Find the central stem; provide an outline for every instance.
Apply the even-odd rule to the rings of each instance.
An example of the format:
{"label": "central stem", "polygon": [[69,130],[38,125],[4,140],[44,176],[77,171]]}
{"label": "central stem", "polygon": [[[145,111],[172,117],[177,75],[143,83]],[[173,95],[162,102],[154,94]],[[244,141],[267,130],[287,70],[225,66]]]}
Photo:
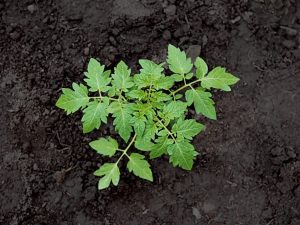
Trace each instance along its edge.
{"label": "central stem", "polygon": [[157,116],[156,119],[168,133],[172,138],[176,143],[176,140],[173,134],[164,124]]}
{"label": "central stem", "polygon": [[137,136],[137,135],[136,133],[128,145],[124,150],[122,154],[118,160],[117,160],[116,164],[118,164],[120,160],[124,157],[124,155],[128,156],[127,153],[127,152],[131,146],[134,142]]}
{"label": "central stem", "polygon": [[202,80],[200,79],[198,79],[196,80],[184,85],[173,92],[171,92],[173,95],[182,90]]}

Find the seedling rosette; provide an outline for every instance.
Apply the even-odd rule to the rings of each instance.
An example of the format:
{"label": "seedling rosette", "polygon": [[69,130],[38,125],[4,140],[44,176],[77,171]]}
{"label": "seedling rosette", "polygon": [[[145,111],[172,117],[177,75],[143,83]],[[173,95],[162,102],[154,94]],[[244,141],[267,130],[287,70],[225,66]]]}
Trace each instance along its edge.
{"label": "seedling rosette", "polygon": [[217,67],[209,71],[206,62],[198,56],[194,62],[184,52],[170,44],[168,50],[167,65],[170,73],[165,74],[164,63],[158,64],[152,61],[144,59],[138,60],[141,68],[138,74],[133,75],[131,69],[122,61],[117,64],[113,72],[108,70],[95,59],[90,59],[84,80],[85,84],[72,83],[72,88],[63,88],[62,93],[55,105],[70,114],[82,109],[83,114],[82,121],[84,134],[100,128],[102,123],[107,123],[108,116],[113,118],[113,124],[116,131],[128,147],[121,149],[119,143],[113,137],[102,137],[89,143],[90,147],[101,155],[108,157],[119,156],[116,161],[104,164],[93,174],[100,177],[98,185],[99,190],[109,187],[111,183],[117,187],[120,177],[119,162],[127,157],[127,170],[140,178],[153,182],[153,175],[147,158],[153,159],[166,155],[173,166],[187,170],[191,170],[195,159],[198,153],[192,143],[193,138],[204,130],[205,126],[194,119],[186,119],[186,114],[189,107],[194,108],[196,113],[213,120],[217,119],[214,100],[212,98],[211,89],[218,89],[226,92],[231,91],[230,86],[238,82],[238,78],[227,72],[225,68]]}

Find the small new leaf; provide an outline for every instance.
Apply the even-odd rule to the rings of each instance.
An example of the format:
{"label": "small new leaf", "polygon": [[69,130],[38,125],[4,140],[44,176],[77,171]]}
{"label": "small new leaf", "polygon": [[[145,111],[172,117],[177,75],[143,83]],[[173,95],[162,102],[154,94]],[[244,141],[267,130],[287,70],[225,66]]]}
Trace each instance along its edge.
{"label": "small new leaf", "polygon": [[129,161],[127,165],[129,172],[133,172],[133,174],[141,178],[146,180],[153,181],[153,177],[152,172],[150,168],[150,164],[143,158],[146,158],[142,155],[137,153],[132,153],[129,157]]}
{"label": "small new leaf", "polygon": [[194,103],[194,107],[196,111],[196,113],[200,113],[207,117],[211,119],[216,120],[216,113],[213,100],[211,98],[211,93],[203,91],[201,88],[197,88],[199,89],[191,89],[185,92],[185,96],[188,103],[190,106],[193,102]]}
{"label": "small new leaf", "polygon": [[170,44],[168,47],[168,57],[167,61],[169,65],[169,69],[173,72],[177,74],[182,74],[180,75],[186,74],[190,72],[193,66],[193,65],[190,58],[187,58],[187,56],[185,52],[180,50],[180,49]]}
{"label": "small new leaf", "polygon": [[73,89],[65,88],[62,89],[63,94],[61,95],[56,103],[57,107],[65,110],[67,114],[68,115],[75,112],[81,108],[85,108],[89,101],[89,100],[87,87],[85,86],[86,85],[73,83],[72,85]]}
{"label": "small new leaf", "polygon": [[109,187],[109,186],[111,182],[116,186],[118,185],[120,178],[120,172],[118,167],[117,164],[113,163],[106,163],[103,165],[97,170],[94,173],[95,176],[99,176],[101,177],[98,183],[98,189],[101,190],[106,188]]}
{"label": "small new leaf", "polygon": [[107,156],[111,157],[115,154],[118,149],[118,142],[114,139],[110,137],[108,138],[101,138],[97,140],[93,141],[89,143],[90,147],[97,151],[97,153]]}
{"label": "small new leaf", "polygon": [[238,82],[239,80],[240,79],[236,77],[231,74],[226,72],[225,68],[219,67],[217,67],[210,71],[207,76],[202,78],[201,81],[201,86],[204,88],[208,89],[213,88],[220,89],[224,91],[231,91],[230,85],[232,85]]}

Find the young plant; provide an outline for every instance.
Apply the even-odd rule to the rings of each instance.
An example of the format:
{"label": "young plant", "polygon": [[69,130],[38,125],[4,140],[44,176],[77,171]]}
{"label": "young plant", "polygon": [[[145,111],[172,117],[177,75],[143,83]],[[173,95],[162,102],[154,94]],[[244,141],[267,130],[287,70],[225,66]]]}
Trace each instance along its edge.
{"label": "young plant", "polygon": [[113,117],[113,124],[116,131],[127,145],[124,149],[121,149],[116,139],[109,137],[102,137],[89,143],[90,147],[100,154],[108,157],[119,156],[115,162],[103,164],[99,169],[95,171],[94,175],[101,177],[98,184],[98,189],[105,189],[111,184],[118,185],[120,177],[119,162],[125,158],[128,158],[127,169],[135,175],[143,179],[153,181],[153,175],[145,156],[154,159],[166,155],[174,167],[179,167],[186,170],[191,170],[195,159],[198,154],[191,142],[194,136],[204,130],[205,126],[194,119],[186,119],[185,115],[189,107],[193,106],[197,114],[201,114],[210,119],[216,120],[216,112],[211,92],[211,88],[227,91],[231,90],[230,86],[236,83],[240,80],[221,67],[217,67],[209,72],[208,67],[204,60],[198,56],[194,63],[183,51],[169,44],[167,63],[169,70],[168,75],[164,73],[164,63],[158,64],[152,61],[144,59],[138,60],[141,67],[139,73],[132,76],[131,69],[122,61],[117,64],[112,74],[110,70],[105,70],[105,66],[94,59],[90,59],[84,81],[87,85],[72,83],[72,89],[62,88],[62,94],[55,105],[70,114],[82,109],[83,113],[82,121],[84,133],[89,133],[95,129],[99,129],[102,123],[106,123],[109,116]]}

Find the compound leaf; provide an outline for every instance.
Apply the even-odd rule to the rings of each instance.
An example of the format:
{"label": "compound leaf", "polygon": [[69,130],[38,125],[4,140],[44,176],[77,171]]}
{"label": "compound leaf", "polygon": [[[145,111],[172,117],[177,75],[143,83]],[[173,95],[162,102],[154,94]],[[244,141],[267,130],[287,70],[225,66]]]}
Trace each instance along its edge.
{"label": "compound leaf", "polygon": [[115,126],[116,131],[118,132],[125,142],[127,142],[130,137],[132,131],[131,120],[132,122],[132,117],[131,115],[133,111],[131,106],[129,104],[125,104],[118,102],[113,102],[110,106],[109,111],[114,115],[111,115],[115,118],[113,123]]}
{"label": "compound leaf", "polygon": [[145,140],[145,138],[140,137],[140,138],[138,137],[135,142],[135,148],[136,148],[142,151],[151,151],[151,148],[152,150],[154,144],[150,141],[149,140]]}
{"label": "compound leaf", "polygon": [[211,98],[211,93],[207,92],[206,92],[200,88],[196,89],[191,89],[185,92],[185,96],[188,103],[190,106],[193,102],[194,103],[194,107],[196,111],[196,113],[200,113],[207,117],[211,119],[216,120],[216,113],[213,100]]}
{"label": "compound leaf", "polygon": [[204,88],[208,89],[213,88],[220,89],[224,91],[231,91],[231,89],[229,85],[232,85],[238,82],[239,80],[240,79],[236,77],[231,74],[226,72],[225,68],[219,67],[217,67],[210,71],[207,76],[202,78],[201,81],[201,86]]}
{"label": "compound leaf", "polygon": [[177,133],[177,135],[181,135],[185,138],[191,140],[192,140],[192,138],[201,132],[205,127],[203,124],[196,122],[196,120],[192,119],[184,120],[181,118],[179,118],[176,123],[176,124],[173,125],[172,130],[173,133]]}
{"label": "compound leaf", "polygon": [[187,104],[185,102],[179,101],[173,101],[167,105],[163,108],[163,113],[165,116],[167,118],[171,120],[175,118],[177,118],[184,114],[185,110],[186,112]]}
{"label": "compound leaf", "polygon": [[168,46],[168,57],[167,61],[169,65],[169,69],[173,72],[177,74],[186,74],[190,72],[192,68],[193,65],[190,58],[187,58],[186,53],[178,48],[170,44]]}
{"label": "compound leaf", "polygon": [[90,132],[95,129],[99,129],[100,125],[101,125],[101,121],[105,123],[107,123],[107,117],[108,115],[107,108],[109,104],[109,102],[108,98],[103,98],[103,100],[102,102],[94,101],[90,102],[87,107],[83,111],[84,114],[82,118],[83,126],[83,133],[87,133]]}
{"label": "compound leaf", "polygon": [[141,90],[132,90],[128,92],[127,91],[127,96],[133,99],[136,99],[141,100],[147,97],[147,93],[145,91]]}
{"label": "compound leaf", "polygon": [[110,74],[110,70],[104,72],[104,65],[102,65],[96,60],[92,58],[91,58],[88,65],[88,72],[85,72],[85,76],[88,78],[84,79],[84,80],[90,88],[89,90],[92,92],[100,91],[104,92],[108,91],[109,87],[108,86],[109,82],[110,84],[111,78],[109,78]]}
{"label": "compound leaf", "polygon": [[114,70],[114,74],[112,75],[113,79],[112,84],[118,89],[122,91],[127,92],[129,88],[131,88],[134,84],[133,80],[132,82],[132,77],[130,77],[131,69],[129,69],[127,65],[122,61],[120,61],[117,65]]}
{"label": "compound leaf", "polygon": [[171,76],[164,76],[160,77],[160,79],[153,83],[155,84],[153,85],[155,89],[159,90],[161,89],[168,90],[173,86],[175,81],[173,77]]}
{"label": "compound leaf", "polygon": [[186,170],[191,170],[193,165],[193,160],[194,160],[197,153],[195,150],[193,145],[188,142],[184,140],[183,141],[177,142],[176,142],[173,144],[169,145],[167,150],[170,156],[170,162],[172,162],[173,166],[178,166]]}
{"label": "compound leaf", "polygon": [[69,88],[63,88],[62,91],[63,93],[59,98],[56,103],[56,106],[66,111],[67,115],[68,115],[75,112],[81,108],[85,108],[89,101],[89,100],[87,87],[85,86],[86,85],[73,83],[72,85],[73,89],[73,90]]}
{"label": "compound leaf", "polygon": [[142,67],[142,68],[140,71],[140,73],[134,76],[134,81],[138,88],[142,88],[146,87],[151,86],[162,77],[162,71],[164,70],[162,66],[164,64],[159,64],[159,65],[155,63],[150,60],[141,59],[139,62]]}
{"label": "compound leaf", "polygon": [[202,78],[206,75],[208,71],[208,67],[206,63],[201,57],[197,57],[194,63],[194,64],[196,68],[196,77],[198,78]]}
{"label": "compound leaf", "polygon": [[152,99],[153,97],[153,102],[162,102],[172,100],[172,97],[171,96],[167,94],[162,92],[163,91],[156,91],[157,92],[153,92],[151,95]]}
{"label": "compound leaf", "polygon": [[106,188],[109,187],[109,186],[111,182],[116,186],[118,185],[120,178],[120,172],[118,167],[116,163],[105,163],[97,170],[94,173],[95,176],[99,176],[101,177],[98,183],[98,189],[101,190]]}
{"label": "compound leaf", "polygon": [[156,140],[156,144],[153,145],[150,154],[150,159],[153,159],[162,156],[162,155],[167,153],[167,148],[171,143],[172,145],[172,140],[168,139],[168,136],[162,136],[164,137],[160,137]]}
{"label": "compound leaf", "polygon": [[132,153],[129,157],[129,161],[127,165],[129,172],[133,172],[133,174],[141,178],[146,180],[153,181],[153,177],[152,172],[150,168],[150,164],[145,160],[143,155],[136,153]]}
{"label": "compound leaf", "polygon": [[115,154],[118,149],[118,142],[114,139],[110,137],[108,138],[101,138],[97,140],[93,141],[89,143],[90,147],[97,151],[97,153],[107,156],[111,157]]}
{"label": "compound leaf", "polygon": [[135,133],[139,136],[142,136],[144,132],[146,125],[147,120],[145,116],[141,115],[137,116],[132,117],[132,121],[131,122],[133,125]]}
{"label": "compound leaf", "polygon": [[158,131],[158,129],[156,125],[153,121],[152,121],[151,120],[147,122],[146,125],[144,134],[144,138],[147,140],[150,140],[155,138],[155,136]]}

